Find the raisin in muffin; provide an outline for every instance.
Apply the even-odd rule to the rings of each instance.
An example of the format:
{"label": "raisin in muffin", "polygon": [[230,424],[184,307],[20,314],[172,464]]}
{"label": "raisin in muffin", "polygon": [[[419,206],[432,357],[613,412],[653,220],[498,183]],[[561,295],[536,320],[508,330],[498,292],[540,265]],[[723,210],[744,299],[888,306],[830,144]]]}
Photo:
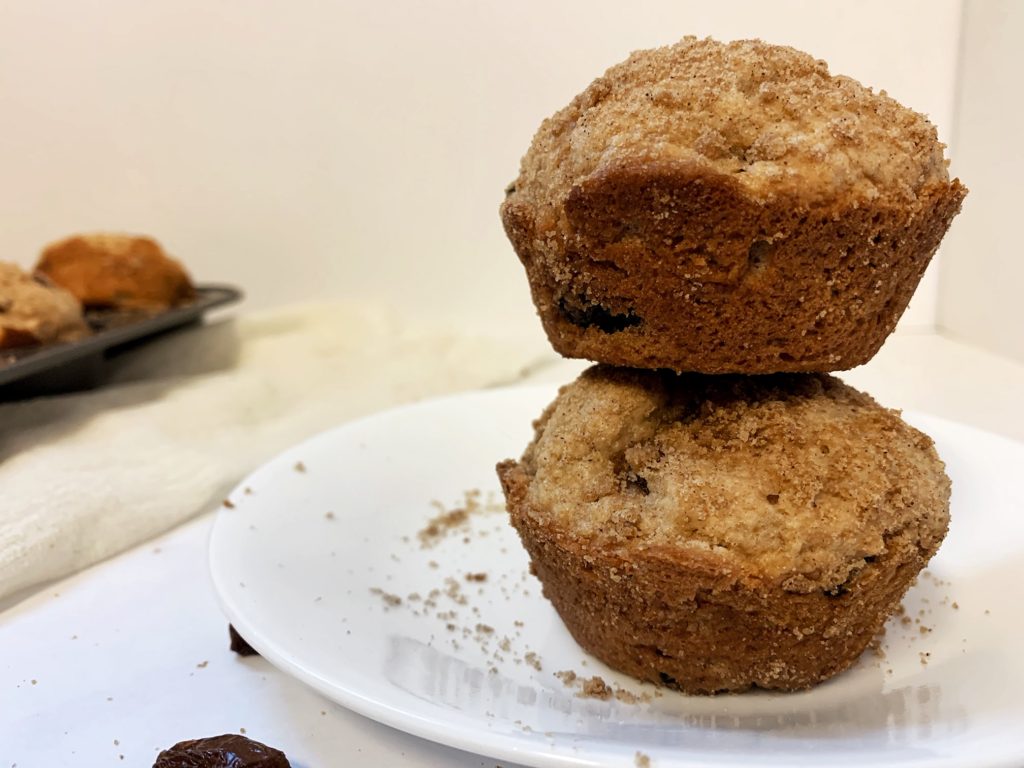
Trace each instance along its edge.
{"label": "raisin in muffin", "polygon": [[672,46],[636,53],[607,72],[541,126],[500,209],[505,229],[526,270],[537,309],[553,347],[562,354],[617,365],[710,373],[819,372],[852,368],[870,359],[895,326],[967,191],[958,180],[951,181],[935,127],[923,116],[849,78],[831,75],[825,63],[793,49],[748,40],[726,44],[689,37]]}
{"label": "raisin in muffin", "polygon": [[520,461],[506,461],[497,466],[510,513],[546,594],[581,647],[618,670],[691,693],[745,690],[752,687],[787,690],[807,688],[846,669],[858,658],[939,546],[947,530],[950,484],[930,439],[867,396],[826,375],[720,376],[686,375],[595,366],[564,389],[535,425],[537,434]]}
{"label": "raisin in muffin", "polygon": [[70,293],[54,285],[45,277],[29,275],[13,263],[0,263],[0,349],[6,349],[72,340],[83,337],[89,333],[89,329],[83,318],[82,307]]}
{"label": "raisin in muffin", "polygon": [[156,241],[147,237],[116,234],[88,234],[73,236],[46,246],[35,269],[75,295],[86,308],[159,311],[190,301],[195,294],[190,278],[180,263],[167,255]]}

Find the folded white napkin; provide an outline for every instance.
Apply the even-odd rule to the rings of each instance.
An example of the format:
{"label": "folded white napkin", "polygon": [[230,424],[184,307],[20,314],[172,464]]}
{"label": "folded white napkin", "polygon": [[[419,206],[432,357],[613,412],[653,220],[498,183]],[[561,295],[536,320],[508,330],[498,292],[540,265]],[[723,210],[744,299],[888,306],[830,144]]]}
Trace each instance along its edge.
{"label": "folded white napkin", "polygon": [[499,340],[419,329],[369,307],[323,306],[282,310],[185,330],[113,360],[113,381],[99,391],[0,405],[0,598],[67,574],[136,544],[216,505],[244,475],[286,447],[310,435],[363,414],[427,396],[511,381],[536,358],[553,357],[537,339]]}

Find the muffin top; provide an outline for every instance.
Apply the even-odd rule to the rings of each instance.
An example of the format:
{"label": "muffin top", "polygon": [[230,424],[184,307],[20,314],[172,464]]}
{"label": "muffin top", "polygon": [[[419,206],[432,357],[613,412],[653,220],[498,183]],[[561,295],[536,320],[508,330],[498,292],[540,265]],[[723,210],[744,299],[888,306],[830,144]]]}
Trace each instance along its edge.
{"label": "muffin top", "polygon": [[948,524],[949,480],[929,438],[865,395],[827,375],[719,376],[683,375],[595,366],[563,390],[536,424],[536,435],[520,463],[529,480],[525,501],[533,516],[557,534],[587,547],[616,551],[628,558],[646,550],[650,556],[682,556],[769,581],[795,592],[837,588],[870,558],[883,554],[889,535],[914,527],[923,542],[940,542]]}
{"label": "muffin top", "polygon": [[41,255],[35,269],[75,295],[86,307],[157,310],[180,304],[194,298],[194,289],[187,273],[179,262],[167,255],[156,241],[149,237],[112,233],[75,235],[48,245]]}
{"label": "muffin top", "polygon": [[86,335],[89,331],[83,318],[81,305],[70,293],[54,285],[46,277],[30,275],[14,264],[0,262],[0,346],[8,347],[29,344],[71,340]]}
{"label": "muffin top", "polygon": [[675,45],[635,53],[606,72],[564,108],[542,124],[523,162],[512,192],[522,203],[540,206],[564,200],[572,188],[610,173],[675,167],[731,177],[750,198],[763,203],[781,195],[821,203],[885,200],[900,204],[915,201],[921,188],[948,183],[947,163],[934,126],[924,116],[900,105],[883,91],[877,94],[851,78],[830,75],[827,64],[795,49],[749,40],[726,43],[687,37]]}

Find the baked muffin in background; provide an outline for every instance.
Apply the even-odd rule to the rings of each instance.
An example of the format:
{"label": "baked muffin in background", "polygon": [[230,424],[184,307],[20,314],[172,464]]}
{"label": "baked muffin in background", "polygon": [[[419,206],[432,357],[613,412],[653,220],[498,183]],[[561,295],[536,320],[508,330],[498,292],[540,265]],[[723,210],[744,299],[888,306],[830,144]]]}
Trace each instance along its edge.
{"label": "baked muffin in background", "polygon": [[930,439],[869,398],[828,375],[706,376],[594,366],[563,390],[535,424],[536,434],[521,460],[497,465],[510,514],[547,596],[580,646],[609,665],[633,676],[691,693],[742,691],[753,686],[784,690],[805,689],[853,665],[945,538],[951,486]]}
{"label": "baked muffin in background", "polygon": [[82,307],[76,298],[67,291],[54,285],[45,277],[28,274],[15,264],[0,262],[0,349],[6,349],[75,340],[87,335],[90,331],[83,318]]}
{"label": "baked muffin in background", "polygon": [[752,40],[726,44],[688,37],[674,46],[638,52],[605,73],[563,109],[542,124],[500,209],[506,232],[526,270],[537,309],[551,343],[559,353],[616,365],[712,373],[844,370],[870,360],[896,324],[967,191],[950,176],[936,129],[926,118],[846,77],[831,76],[825,63],[793,49]]}
{"label": "baked muffin in background", "polygon": [[35,269],[72,293],[87,309],[110,309],[160,311],[192,300],[196,294],[191,280],[181,264],[167,255],[156,241],[148,237],[106,233],[76,235],[46,246]]}

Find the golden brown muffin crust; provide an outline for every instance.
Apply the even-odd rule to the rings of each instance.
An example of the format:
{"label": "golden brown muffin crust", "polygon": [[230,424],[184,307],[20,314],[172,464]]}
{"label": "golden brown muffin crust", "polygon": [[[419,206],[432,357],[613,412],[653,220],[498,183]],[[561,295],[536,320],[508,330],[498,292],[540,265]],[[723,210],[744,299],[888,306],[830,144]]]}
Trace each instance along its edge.
{"label": "golden brown muffin crust", "polygon": [[71,292],[88,308],[158,311],[189,301],[194,297],[194,289],[188,276],[181,264],[167,255],[156,241],[148,237],[105,233],[73,236],[46,246],[35,269]]}
{"label": "golden brown muffin crust", "polygon": [[636,52],[596,80],[568,106],[543,123],[523,163],[515,194],[538,206],[565,199],[573,187],[620,168],[664,164],[689,165],[734,177],[751,199],[761,202],[782,195],[823,202],[845,199],[913,201],[922,188],[948,182],[947,164],[935,128],[925,117],[847,77],[831,75],[826,63],[792,48],[747,39],[726,44],[688,36],[675,45]]}

